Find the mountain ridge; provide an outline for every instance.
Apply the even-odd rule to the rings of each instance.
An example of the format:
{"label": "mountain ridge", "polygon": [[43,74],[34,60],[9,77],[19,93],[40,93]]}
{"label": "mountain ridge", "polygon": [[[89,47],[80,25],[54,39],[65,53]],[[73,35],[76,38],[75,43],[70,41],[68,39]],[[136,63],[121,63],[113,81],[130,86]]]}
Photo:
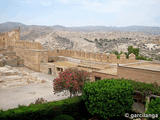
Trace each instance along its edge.
{"label": "mountain ridge", "polygon": [[71,31],[88,32],[107,32],[111,31],[116,32],[114,31],[129,32],[141,32],[153,34],[160,34],[160,27],[152,26],[140,26],[136,25],[128,26],[124,26],[120,27],[116,26],[90,26],[92,25],[84,26],[78,26],[68,27],[61,25],[55,25],[51,26],[43,25],[28,25],[18,22],[6,22],[4,23],[0,23],[0,32],[6,31],[10,29],[14,29],[20,27],[20,28],[35,27],[42,27],[55,30],[64,30]]}
{"label": "mountain ridge", "polygon": [[67,27],[59,25],[50,26],[30,25],[26,25],[21,23],[7,22],[8,23],[4,23],[0,24],[0,32],[4,32],[12,30],[20,27],[20,35],[21,40],[32,41],[38,42],[42,44],[45,49],[68,49],[81,50],[89,52],[96,52],[111,53],[114,51],[121,51],[126,52],[128,47],[128,46],[132,46],[140,48],[140,52],[142,55],[160,60],[160,27],[139,26],[117,27],[94,26],[89,26],[71,27]]}

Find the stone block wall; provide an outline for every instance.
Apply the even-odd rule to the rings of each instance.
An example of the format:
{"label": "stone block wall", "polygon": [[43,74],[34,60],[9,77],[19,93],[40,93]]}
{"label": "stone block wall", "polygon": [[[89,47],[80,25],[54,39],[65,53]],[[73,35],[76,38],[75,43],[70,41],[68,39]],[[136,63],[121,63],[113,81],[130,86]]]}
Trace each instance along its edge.
{"label": "stone block wall", "polygon": [[114,54],[110,54],[108,55],[104,53],[94,53],[81,51],[69,50],[61,50],[55,49],[57,50],[48,51],[48,55],[49,57],[58,56],[62,56],[71,57],[79,59],[92,61],[99,62],[115,63],[119,63],[122,64],[127,63],[136,62],[135,55],[133,54],[130,55],[128,60],[124,54],[123,53],[120,57],[120,59],[117,59],[117,56]]}
{"label": "stone block wall", "polygon": [[135,68],[122,66],[118,66],[117,73],[119,78],[122,78],[129,79],[141,82],[152,83],[156,82],[157,83],[160,85],[160,71],[156,71],[144,69]]}
{"label": "stone block wall", "polygon": [[6,48],[5,47],[5,40],[6,34],[4,33],[2,34],[1,32],[0,37],[0,49]]}
{"label": "stone block wall", "polygon": [[21,41],[20,38],[20,29],[16,29],[9,32],[1,33],[0,34],[0,49],[2,49],[10,47],[14,47],[28,49],[43,49],[42,45],[40,43],[36,42]]}
{"label": "stone block wall", "polygon": [[127,59],[126,60],[125,55],[122,54],[120,58],[121,59],[117,59],[117,56],[113,54],[109,54],[109,55],[102,53],[94,53],[81,51],[69,50],[57,50],[59,49],[54,50],[44,51],[42,46],[41,44],[36,42],[20,41],[20,29],[17,29],[10,32],[2,33],[0,35],[0,49],[7,49],[12,48],[15,53],[16,51],[16,55],[23,59],[24,61],[24,65],[34,70],[39,71],[40,69],[40,63],[48,63],[48,58],[56,56],[62,56],[71,57],[82,60],[99,62],[115,63],[114,64],[118,63],[122,64],[125,63],[136,62],[135,57],[132,53],[129,57],[129,59]]}
{"label": "stone block wall", "polygon": [[6,65],[13,66],[11,67],[16,67],[23,66],[23,61],[20,57],[16,56],[16,53],[12,51],[6,51],[1,54],[0,55],[0,66],[2,67]]}
{"label": "stone block wall", "polygon": [[56,65],[52,64],[41,63],[40,66],[40,72],[47,74],[49,74],[49,69],[51,69],[51,71],[50,71],[52,75],[56,76],[55,66]]}
{"label": "stone block wall", "polygon": [[1,33],[0,34],[0,48],[7,48],[9,46],[15,46],[15,42],[20,40],[20,30],[18,29],[16,29],[9,32]]}
{"label": "stone block wall", "polygon": [[31,49],[43,49],[42,45],[40,43],[36,42],[22,41],[17,41],[16,43],[15,41],[15,46],[14,47],[18,48]]}
{"label": "stone block wall", "polygon": [[48,52],[46,51],[40,50],[26,49],[18,48],[14,48],[14,52],[15,51],[17,56],[18,56],[24,60],[24,65],[29,68],[36,71],[40,71],[40,63],[47,63],[48,61]]}
{"label": "stone block wall", "polygon": [[98,72],[93,71],[91,75],[91,81],[95,81],[95,77],[100,77],[101,79],[102,80],[107,78],[108,79],[112,79],[113,78],[117,79],[119,77],[116,75],[109,74]]}

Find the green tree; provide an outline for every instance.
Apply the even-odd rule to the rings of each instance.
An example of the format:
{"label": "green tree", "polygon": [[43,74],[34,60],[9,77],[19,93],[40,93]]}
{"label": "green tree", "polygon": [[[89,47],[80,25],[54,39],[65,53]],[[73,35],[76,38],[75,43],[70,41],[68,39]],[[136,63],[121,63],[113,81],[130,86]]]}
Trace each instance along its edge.
{"label": "green tree", "polygon": [[133,46],[128,46],[128,54],[129,56],[132,52],[136,57],[139,56],[139,48],[133,48]]}

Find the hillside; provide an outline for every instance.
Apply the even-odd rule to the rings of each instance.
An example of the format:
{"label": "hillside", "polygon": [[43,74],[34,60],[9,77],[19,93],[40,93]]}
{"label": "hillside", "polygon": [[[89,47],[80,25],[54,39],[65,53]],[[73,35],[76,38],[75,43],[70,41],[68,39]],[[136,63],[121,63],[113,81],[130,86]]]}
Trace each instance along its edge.
{"label": "hillside", "polygon": [[66,27],[58,25],[52,26],[25,25],[21,23],[7,22],[8,23],[4,23],[0,24],[0,32],[3,32],[11,30],[20,27],[21,29],[21,40],[34,41],[41,42],[45,49],[53,49],[57,48],[62,49],[72,49],[97,52],[107,52],[105,53],[111,52],[115,50],[122,51],[126,51],[128,46],[131,45],[137,47],[141,48],[140,49],[141,54],[150,57],[158,59],[160,59],[160,27],[137,26],[119,27],[94,26],[74,27]]}

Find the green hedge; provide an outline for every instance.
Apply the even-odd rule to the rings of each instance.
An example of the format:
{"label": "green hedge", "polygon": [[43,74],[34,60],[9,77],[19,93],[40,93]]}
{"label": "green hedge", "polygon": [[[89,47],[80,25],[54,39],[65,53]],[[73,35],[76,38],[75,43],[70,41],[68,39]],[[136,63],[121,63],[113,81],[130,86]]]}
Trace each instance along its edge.
{"label": "green hedge", "polygon": [[89,112],[93,115],[95,115],[104,119],[116,117],[120,117],[124,116],[125,113],[130,111],[132,109],[133,99],[133,90],[132,86],[129,82],[125,80],[121,80],[111,79],[112,80],[104,79],[106,80],[102,80],[94,82],[90,82],[85,84],[83,90],[82,98],[84,99],[86,106]]}
{"label": "green hedge", "polygon": [[141,60],[152,61],[152,58],[150,58],[140,55],[142,56],[136,56],[136,58],[137,60]]}
{"label": "green hedge", "polygon": [[142,92],[143,95],[151,94],[158,95],[160,96],[160,86],[156,85],[157,84],[152,84],[141,82],[139,82],[131,80],[125,80],[128,81],[132,84],[134,91],[138,91]]}
{"label": "green hedge", "polygon": [[[152,119],[156,120],[160,120],[160,115],[159,117],[160,113],[160,98],[158,98],[151,100],[151,101],[148,106],[148,111],[147,109],[146,114],[152,114],[152,116],[153,114]],[[157,117],[158,117],[158,118],[157,119]]]}
{"label": "green hedge", "polygon": [[77,120],[81,120],[84,117],[88,115],[88,113],[85,107],[84,103],[81,98],[82,97],[75,97],[73,98],[67,99],[59,101],[45,103],[43,104],[34,104],[30,106],[20,106],[19,108],[7,110],[8,111],[0,111],[0,120],[52,120],[57,116],[61,114],[67,114],[71,116]]}
{"label": "green hedge", "polygon": [[58,116],[53,119],[54,120],[73,120],[75,119],[71,116],[64,114],[62,114]]}

